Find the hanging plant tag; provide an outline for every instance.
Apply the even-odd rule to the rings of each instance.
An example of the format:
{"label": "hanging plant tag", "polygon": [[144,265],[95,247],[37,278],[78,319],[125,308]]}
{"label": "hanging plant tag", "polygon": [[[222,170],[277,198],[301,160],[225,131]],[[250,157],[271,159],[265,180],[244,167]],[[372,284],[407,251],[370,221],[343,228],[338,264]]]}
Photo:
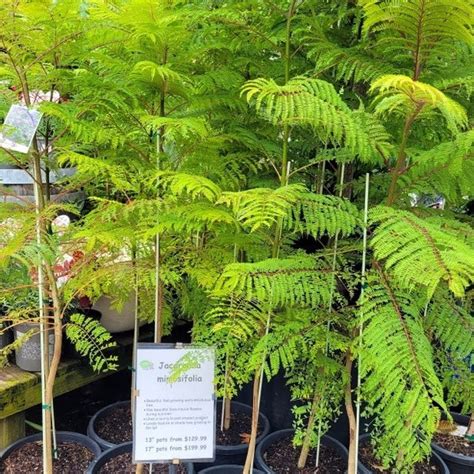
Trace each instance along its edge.
{"label": "hanging plant tag", "polygon": [[0,147],[9,150],[25,154],[29,151],[43,114],[37,110],[31,109],[25,106],[17,105],[12,105],[6,117],[0,133]]}
{"label": "hanging plant tag", "polygon": [[214,352],[212,348],[195,348],[191,346],[176,346],[172,344],[160,344],[140,343],[137,347],[135,370],[136,382],[134,395],[135,401],[135,416],[133,446],[133,458],[135,463],[175,463],[179,461],[213,461],[215,449],[215,415],[214,376],[215,365]]}

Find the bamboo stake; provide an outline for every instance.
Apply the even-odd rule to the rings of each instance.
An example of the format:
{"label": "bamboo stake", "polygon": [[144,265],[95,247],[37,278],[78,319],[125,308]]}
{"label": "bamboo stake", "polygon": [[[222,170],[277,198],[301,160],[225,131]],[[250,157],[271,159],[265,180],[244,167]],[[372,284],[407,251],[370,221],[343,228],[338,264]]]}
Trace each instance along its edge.
{"label": "bamboo stake", "polygon": [[[357,469],[358,461],[359,438],[360,424],[360,413],[361,399],[360,395],[361,379],[361,366],[362,362],[361,351],[362,350],[363,324],[362,311],[360,311],[359,320],[359,344],[357,373],[357,389],[356,412],[355,446],[354,455],[354,463],[355,469]],[[364,205],[364,219],[363,242],[362,267],[361,272],[361,303],[365,295],[366,275],[367,240],[368,220],[369,190],[370,178],[370,174],[366,173]]]}
{"label": "bamboo stake", "polygon": [[[138,321],[139,309],[139,294],[138,290],[139,286],[138,278],[137,261],[137,250],[134,246],[132,253],[133,262],[134,270],[134,298],[135,308],[134,321],[133,336],[132,359],[132,381],[131,386],[132,400],[134,397],[134,391],[136,384],[136,373],[135,369],[136,365],[136,354],[139,335],[139,325]],[[131,404],[132,423],[133,427],[135,424],[135,400]]]}
{"label": "bamboo stake", "polygon": [[[328,310],[330,314],[332,310],[335,281],[335,277],[334,274],[336,266],[337,257],[338,241],[339,234],[336,232],[334,243],[333,252],[332,267],[333,281],[331,285],[330,292],[330,296],[328,304]],[[320,453],[321,443],[322,421],[320,417],[318,427],[317,445],[316,452],[316,467],[319,467]],[[345,163],[342,163],[341,166],[340,187],[338,195],[342,199],[344,181],[345,173]],[[329,336],[330,326],[331,322],[328,320],[326,328],[326,334],[325,355],[327,355],[329,351]]]}
{"label": "bamboo stake", "polygon": [[[48,377],[49,361],[49,323],[45,320],[44,287],[44,274],[42,261],[42,257],[37,267],[39,316],[40,332],[41,372],[42,423],[43,428],[42,433],[43,473],[48,474],[52,473],[51,451],[52,448],[51,443],[50,422],[51,418],[47,416],[47,405],[46,382]],[[39,248],[42,244],[41,227],[41,211],[43,206],[42,183],[41,170],[38,157],[33,157],[34,191],[36,219],[35,225],[36,237],[36,242]]]}
{"label": "bamboo stake", "polygon": [[[229,429],[231,412],[231,400],[227,396],[227,388],[229,369],[229,352],[227,349],[226,355],[225,370],[223,394],[221,415],[220,430],[223,431]],[[238,256],[238,251],[237,244],[234,244],[234,263],[237,262]],[[231,307],[233,307],[233,295],[231,298]]]}
{"label": "bamboo stake", "polygon": [[[254,380],[254,391],[252,417],[252,431],[243,473],[246,474],[253,472],[255,452],[255,447],[258,425],[258,421],[261,398],[262,393],[264,365],[267,354],[266,350],[264,352],[260,369],[256,371],[256,376]],[[288,180],[290,175],[291,161],[287,161],[285,170],[286,172],[283,184],[284,186],[288,186]],[[271,310],[269,306],[265,328],[265,336],[268,336],[271,319]],[[280,219],[276,234],[278,236],[275,241],[281,244],[282,228],[281,221]],[[279,245],[273,249],[274,253],[274,258],[278,258]],[[270,299],[270,303],[273,296],[271,292]]]}
{"label": "bamboo stake", "polygon": [[[134,279],[135,312],[134,322],[133,337],[132,360],[132,373],[131,394],[132,404],[131,402],[132,425],[134,428],[136,420],[136,395],[135,391],[136,383],[136,356],[139,333],[139,327],[138,318],[139,312],[138,273],[136,265],[137,253],[137,249],[133,248],[133,263],[135,272]],[[144,469],[144,464],[138,463],[135,470],[135,474],[142,474]],[[150,472],[152,472],[150,468]]]}
{"label": "bamboo stake", "polygon": [[324,185],[325,173],[326,163],[325,159],[322,163],[321,168],[321,175],[319,189],[319,194],[324,194]]}

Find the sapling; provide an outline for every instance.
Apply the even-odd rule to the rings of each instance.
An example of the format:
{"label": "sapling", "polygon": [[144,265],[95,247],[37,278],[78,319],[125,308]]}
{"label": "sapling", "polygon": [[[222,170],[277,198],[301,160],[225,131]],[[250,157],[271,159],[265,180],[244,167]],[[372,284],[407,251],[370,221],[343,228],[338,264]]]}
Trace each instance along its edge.
{"label": "sapling", "polygon": [[[31,171],[35,197],[35,227],[34,236],[20,234],[18,240],[2,257],[13,255],[21,257],[31,265],[37,266],[36,282],[38,286],[40,334],[42,341],[42,356],[43,469],[46,474],[53,472],[53,446],[52,431],[54,426],[52,413],[54,393],[54,384],[60,362],[62,345],[64,304],[55,270],[56,260],[61,250],[55,237],[51,235],[49,223],[57,207],[48,202],[50,196],[49,183],[44,184],[42,168],[50,152],[50,148],[57,137],[57,132],[46,126],[46,145],[42,150],[35,137],[25,168]],[[62,60],[68,61],[67,52],[75,40],[83,33],[76,16],[78,1],[70,0],[67,9],[63,5],[23,2],[11,2],[0,9],[2,29],[0,37],[2,44],[0,52],[5,66],[1,74],[8,72],[8,77],[14,81],[14,86],[20,91],[23,102],[29,109],[34,105],[31,101],[32,93],[31,84],[53,91],[61,80],[61,74],[64,70]],[[54,335],[54,348],[51,357],[48,350],[50,345],[46,343],[50,330]],[[80,323],[69,322],[70,327],[75,327],[77,331],[72,331],[77,342]],[[4,152],[17,162],[16,156],[4,149]],[[29,45],[28,55],[24,51],[25,44]],[[84,351],[88,353],[91,348],[90,343],[87,349],[83,346]],[[49,74],[54,70],[56,74]]]}

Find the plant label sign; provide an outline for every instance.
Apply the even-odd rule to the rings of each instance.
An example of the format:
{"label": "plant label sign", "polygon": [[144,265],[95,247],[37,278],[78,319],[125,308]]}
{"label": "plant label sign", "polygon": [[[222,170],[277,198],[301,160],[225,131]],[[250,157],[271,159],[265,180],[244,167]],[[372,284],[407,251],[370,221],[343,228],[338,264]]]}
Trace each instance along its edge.
{"label": "plant label sign", "polygon": [[16,151],[24,154],[28,153],[41,120],[43,114],[36,110],[19,105],[12,105],[6,117],[0,133],[0,147],[13,151]]}
{"label": "plant label sign", "polygon": [[215,450],[215,412],[214,379],[215,361],[213,348],[197,348],[190,346],[177,346],[169,344],[138,343],[137,348],[135,370],[135,416],[133,446],[133,459],[135,463],[169,463],[178,461],[213,461]]}

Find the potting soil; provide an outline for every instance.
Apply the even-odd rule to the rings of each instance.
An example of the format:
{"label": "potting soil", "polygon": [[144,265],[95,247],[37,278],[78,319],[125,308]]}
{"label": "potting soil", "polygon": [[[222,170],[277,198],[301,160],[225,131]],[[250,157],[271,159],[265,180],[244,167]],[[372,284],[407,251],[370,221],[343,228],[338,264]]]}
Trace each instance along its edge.
{"label": "potting soil", "polygon": [[[240,412],[231,412],[230,426],[228,430],[221,431],[220,427],[221,419],[221,410],[218,408],[216,419],[217,428],[216,441],[217,445],[226,446],[235,446],[241,444],[248,444],[251,430],[251,424],[252,420],[251,416],[246,413]],[[257,437],[261,434],[262,430],[257,428]]]}
{"label": "potting soil", "polygon": [[[359,446],[359,461],[368,469],[378,474],[391,474],[394,470],[386,470],[381,467],[379,461],[375,458],[372,446],[371,447],[370,443],[365,442]],[[414,467],[413,474],[442,474],[442,471],[433,461],[429,460],[423,463],[417,463]]]}
{"label": "potting soil", "polygon": [[[94,458],[94,454],[87,448],[79,443],[71,442],[60,442],[58,445],[58,458],[53,461],[53,474],[82,474],[87,471],[88,467]],[[7,474],[12,474],[25,473],[31,474],[43,472],[42,455],[42,441],[28,443],[20,447],[9,455],[2,463],[0,467],[0,472]]]}
{"label": "potting soil", "polygon": [[103,439],[111,443],[116,444],[132,441],[132,434],[133,430],[131,410],[131,405],[126,406],[119,406],[115,407],[96,419],[94,428],[97,434]]}
{"label": "potting soil", "polygon": [[436,433],[433,439],[434,442],[443,448],[454,453],[470,457],[474,457],[474,442],[470,441],[463,437],[458,435],[448,434]]}
{"label": "potting soil", "polygon": [[280,439],[276,442],[268,447],[264,454],[264,459],[267,464],[275,473],[282,474],[344,474],[347,469],[347,461],[344,460],[335,449],[322,445],[320,451],[320,460],[318,468],[315,467],[316,455],[315,450],[311,450],[307,459],[306,467],[298,470],[297,465],[301,448],[297,448],[293,447],[291,437]]}
{"label": "potting soil", "polygon": [[[136,465],[132,463],[132,457],[131,453],[124,453],[111,459],[100,469],[99,474],[135,474],[136,470]],[[166,464],[152,464],[152,474],[167,474],[169,471],[169,466]],[[186,470],[184,466],[178,464],[177,469],[177,474],[186,474]],[[149,474],[149,464],[145,464],[143,472]]]}

